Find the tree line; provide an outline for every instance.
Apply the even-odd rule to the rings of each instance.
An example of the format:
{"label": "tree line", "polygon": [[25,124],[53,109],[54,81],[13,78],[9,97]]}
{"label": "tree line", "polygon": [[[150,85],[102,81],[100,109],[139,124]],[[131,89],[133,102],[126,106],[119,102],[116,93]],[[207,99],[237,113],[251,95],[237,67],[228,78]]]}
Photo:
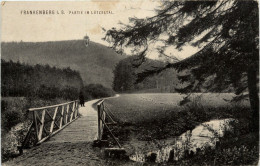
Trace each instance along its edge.
{"label": "tree line", "polygon": [[1,85],[2,83],[1,89],[1,93],[2,97],[17,97],[21,96],[28,97],[39,97],[44,99],[48,99],[61,98],[68,100],[74,100],[78,98],[79,91],[83,88],[83,82],[81,77],[78,71],[75,71],[69,68],[60,69],[55,67],[51,67],[48,65],[41,65],[39,64],[32,66],[18,62],[9,61],[1,60],[1,72],[2,76]]}

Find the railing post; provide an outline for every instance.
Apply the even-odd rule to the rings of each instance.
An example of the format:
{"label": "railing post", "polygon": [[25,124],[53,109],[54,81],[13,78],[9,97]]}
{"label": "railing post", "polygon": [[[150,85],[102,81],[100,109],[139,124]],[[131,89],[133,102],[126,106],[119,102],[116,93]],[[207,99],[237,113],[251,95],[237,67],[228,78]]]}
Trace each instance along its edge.
{"label": "railing post", "polygon": [[98,109],[98,139],[101,140],[101,131],[100,118],[100,111],[101,113],[100,107],[101,109],[100,104],[97,105]]}
{"label": "railing post", "polygon": [[69,108],[69,104],[67,104],[67,106],[65,118],[65,124],[67,124],[68,116]]}
{"label": "railing post", "polygon": [[73,102],[72,109],[72,111],[70,115],[71,115],[70,118],[70,123],[72,121],[75,109],[75,102]]}
{"label": "railing post", "polygon": [[58,108],[57,106],[55,109],[54,115],[53,115],[50,129],[50,133],[54,132],[53,131],[53,129],[54,125],[57,112]]}
{"label": "railing post", "polygon": [[62,105],[62,110],[61,115],[59,128],[63,127],[62,126],[63,121],[64,109],[64,105]]}
{"label": "railing post", "polygon": [[[101,118],[102,119],[105,121],[104,115],[105,115],[103,102],[102,101],[101,108],[101,116],[100,114]],[[102,120],[101,123],[102,121],[101,130],[101,135],[103,135],[104,124]]]}
{"label": "railing post", "polygon": [[74,112],[75,115],[75,119],[78,115],[78,101],[76,99],[75,104],[75,114]]}

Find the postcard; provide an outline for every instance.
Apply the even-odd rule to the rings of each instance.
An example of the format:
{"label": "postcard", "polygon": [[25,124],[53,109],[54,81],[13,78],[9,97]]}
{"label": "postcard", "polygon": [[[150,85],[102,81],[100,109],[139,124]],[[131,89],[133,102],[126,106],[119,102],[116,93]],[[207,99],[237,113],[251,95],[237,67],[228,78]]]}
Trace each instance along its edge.
{"label": "postcard", "polygon": [[115,0],[111,1],[91,0],[87,1],[1,1],[1,160],[2,165],[114,165],[258,165],[259,155],[259,2],[254,0],[242,1],[213,1],[201,0],[197,1],[177,0]]}

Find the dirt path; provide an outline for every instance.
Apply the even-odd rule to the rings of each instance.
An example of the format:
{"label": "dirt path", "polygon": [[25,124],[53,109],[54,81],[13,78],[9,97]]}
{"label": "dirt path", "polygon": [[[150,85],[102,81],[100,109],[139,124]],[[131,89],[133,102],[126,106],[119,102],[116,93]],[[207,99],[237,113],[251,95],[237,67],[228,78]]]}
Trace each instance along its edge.
{"label": "dirt path", "polygon": [[101,159],[101,154],[99,148],[93,148],[91,144],[96,139],[97,135],[97,113],[91,105],[99,100],[93,100],[85,103],[85,107],[80,107],[79,111],[82,116],[79,119],[72,123],[63,130],[49,140],[36,147],[34,147],[26,151],[23,155],[5,163],[2,163],[2,165],[30,165],[34,166],[47,165],[84,165],[104,165],[105,161]]}

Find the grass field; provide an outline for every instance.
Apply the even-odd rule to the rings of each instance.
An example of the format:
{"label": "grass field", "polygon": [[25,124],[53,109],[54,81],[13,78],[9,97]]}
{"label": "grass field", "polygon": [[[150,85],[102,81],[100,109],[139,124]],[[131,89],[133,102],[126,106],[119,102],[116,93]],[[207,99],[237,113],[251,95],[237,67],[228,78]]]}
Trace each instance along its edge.
{"label": "grass field", "polygon": [[[115,116],[116,120],[123,123],[133,123],[133,124],[141,122],[153,121],[154,119],[158,119],[167,117],[173,112],[178,112],[186,108],[183,106],[178,105],[185,95],[181,95],[177,93],[145,93],[143,94],[123,94],[117,98],[111,98],[106,100],[105,103]],[[227,101],[231,100],[234,94],[228,93],[207,93],[203,94],[199,93],[194,93],[189,97],[190,101],[199,100],[200,104],[204,107],[208,107],[216,109],[217,108],[229,107],[233,107],[235,103],[231,103]],[[242,104],[248,107],[248,101],[244,101]]]}

